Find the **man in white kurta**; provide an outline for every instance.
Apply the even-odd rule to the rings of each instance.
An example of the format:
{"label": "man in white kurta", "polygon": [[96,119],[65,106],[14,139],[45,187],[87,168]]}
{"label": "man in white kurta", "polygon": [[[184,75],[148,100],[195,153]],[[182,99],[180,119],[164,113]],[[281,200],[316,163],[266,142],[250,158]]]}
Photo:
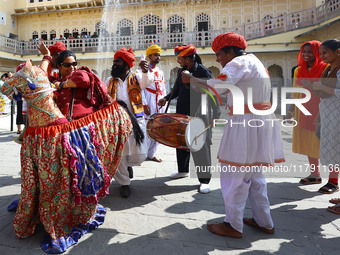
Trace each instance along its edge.
{"label": "man in white kurta", "polygon": [[[128,108],[135,116],[141,129],[146,137],[146,126],[145,124],[142,97],[141,93],[143,89],[151,85],[152,79],[148,71],[148,65],[146,61],[141,62],[136,72],[132,72],[131,69],[134,65],[135,59],[131,47],[128,51],[124,48],[115,53],[111,74],[113,75],[105,81],[108,88],[108,93],[116,100],[120,100],[126,103]],[[139,147],[136,143],[134,136],[134,132],[132,132],[129,137],[123,149],[121,162],[113,178],[121,185],[121,196],[125,198],[129,196],[131,192],[129,186],[131,182],[129,175],[128,167],[137,166],[141,164],[146,159],[147,149],[146,139]]]}
{"label": "man in white kurta", "polygon": [[[143,90],[143,94],[144,98],[143,98],[145,114],[146,121],[152,114],[157,113],[164,113],[164,107],[157,106],[159,99],[163,98],[166,94],[166,85],[163,72],[157,65],[160,61],[161,48],[157,45],[153,44],[146,50],[146,54],[149,59],[149,72],[153,78],[153,83],[148,87]],[[162,160],[156,157],[155,154],[159,143],[153,140],[146,136],[148,148],[147,158],[148,158],[157,162],[161,162]]]}
{"label": "man in white kurta", "polygon": [[[284,161],[283,146],[279,126],[275,116],[272,112],[270,102],[270,95],[271,83],[267,72],[261,61],[252,54],[245,54],[247,44],[243,37],[234,33],[228,33],[217,36],[211,46],[216,54],[216,60],[224,67],[218,79],[207,80],[207,84],[212,87],[221,87],[229,85],[233,85],[235,89],[242,92],[246,102],[240,102],[240,97],[235,101],[236,91],[230,87],[232,93],[228,93],[228,105],[231,110],[220,145],[218,156],[221,167],[221,189],[225,205],[226,215],[223,223],[215,224],[208,224],[208,230],[215,234],[237,238],[242,237],[243,223],[259,229],[270,234],[274,233],[274,227],[270,212],[270,206],[267,194],[266,182],[262,170],[263,166],[271,166],[275,163]],[[256,110],[269,110],[265,115],[253,114],[247,102],[249,92],[248,88],[252,88],[252,104]],[[247,198],[249,198],[253,213],[252,218],[243,218]],[[244,109],[244,114],[236,115],[238,108]]]}

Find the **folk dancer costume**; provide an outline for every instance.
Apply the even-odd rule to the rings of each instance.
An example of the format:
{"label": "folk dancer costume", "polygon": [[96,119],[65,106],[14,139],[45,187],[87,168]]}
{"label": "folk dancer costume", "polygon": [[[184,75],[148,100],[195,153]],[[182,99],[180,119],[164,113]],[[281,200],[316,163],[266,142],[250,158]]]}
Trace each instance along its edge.
{"label": "folk dancer costume", "polygon": [[96,228],[103,223],[106,210],[98,205],[98,199],[106,195],[111,181],[120,162],[123,147],[132,129],[130,118],[122,107],[107,96],[106,87],[95,86],[100,93],[104,108],[77,120],[68,122],[53,100],[53,91],[46,74],[43,70],[27,61],[25,66],[2,86],[2,92],[8,96],[21,94],[26,100],[28,106],[29,126],[25,133],[21,148],[21,194],[13,224],[16,235],[20,238],[26,238],[34,234],[37,224],[41,224],[50,237],[41,243],[42,249],[48,253],[61,253],[77,242],[82,235]]}
{"label": "folk dancer costume", "polygon": [[[221,163],[221,188],[226,210],[225,224],[229,223],[231,227],[241,233],[243,232],[243,215],[247,197],[249,197],[252,206],[253,218],[258,225],[266,229],[272,230],[274,226],[270,213],[270,206],[267,195],[267,188],[265,179],[262,172],[262,166],[271,166],[276,162],[284,162],[284,157],[283,146],[280,131],[280,127],[276,121],[266,121],[276,119],[275,114],[263,115],[256,115],[251,113],[245,104],[245,115],[233,115],[233,96],[228,92],[228,104],[231,109],[231,114],[226,125],[218,153],[218,158]],[[209,80],[207,84],[214,87],[215,85],[223,83],[232,84],[242,90],[245,99],[247,99],[249,87],[253,88],[252,93],[252,97],[255,109],[267,109],[268,103],[270,104],[270,93],[271,85],[268,73],[260,60],[252,54],[248,54],[235,57],[225,65],[217,79]],[[236,46],[244,50],[247,46],[245,39],[240,35],[232,33],[218,35],[214,40],[211,48],[216,52],[227,46]],[[242,171],[241,167],[252,167],[253,171]],[[258,119],[257,124],[251,123],[252,127],[248,125],[249,121]],[[258,123],[264,122],[263,127]]]}
{"label": "folk dancer costume", "polygon": [[[309,101],[303,104],[304,106],[311,114],[310,116],[305,115],[300,111],[298,107],[295,107],[294,114],[297,125],[293,129],[293,144],[292,151],[301,154],[308,156],[309,162],[314,165],[315,165],[316,169],[310,169],[313,172],[319,173],[318,167],[318,163],[320,147],[320,139],[315,135],[316,130],[314,122],[316,117],[319,113],[319,108],[320,98],[316,97],[312,92],[311,97]],[[302,88],[302,80],[306,80],[317,81],[327,66],[320,57],[319,48],[322,42],[316,41],[309,41],[302,44],[298,57],[298,66],[294,72],[294,76],[293,87]],[[303,49],[306,44],[310,44],[315,58],[314,64],[310,70],[308,70],[307,63],[302,56]],[[304,94],[300,93],[293,93],[291,97],[299,99],[304,97]]]}
{"label": "folk dancer costume", "polygon": [[[148,87],[143,90],[143,104],[149,107],[150,115],[145,115],[145,119],[147,120],[149,116],[155,113],[164,113],[166,107],[160,107],[157,105],[158,101],[166,95],[166,85],[163,71],[157,66],[152,66],[150,63],[149,68],[150,75],[153,76],[153,83]],[[150,159],[154,158],[159,143],[150,139],[148,136],[146,136],[148,149],[147,157]],[[154,44],[146,50],[146,55],[149,56],[152,54],[158,53],[161,54],[162,49],[158,45]]]}
{"label": "folk dancer costume", "polygon": [[[135,73],[131,71],[123,82],[120,78],[110,77],[105,82],[108,88],[108,93],[113,99],[124,101],[127,105],[129,110],[134,113],[139,125],[143,131],[146,138],[146,124],[144,118],[144,113],[141,90],[147,88],[152,82],[152,78],[148,77],[148,73],[142,73],[138,68]],[[114,178],[121,186],[130,185],[131,181],[129,177],[128,167],[137,166],[141,164],[147,157],[147,145],[146,140],[139,146],[135,143],[133,131],[128,139],[127,143],[125,144],[121,162],[115,175]],[[129,66],[131,69],[135,64],[135,56],[131,48],[129,50],[122,48],[115,53],[114,58],[122,58]]]}
{"label": "folk dancer costume", "polygon": [[[178,113],[201,118],[207,127],[209,125],[212,118],[219,119],[219,108],[214,106],[213,117],[211,113],[212,105],[210,100],[208,100],[209,104],[207,108],[207,115],[201,115],[201,101],[202,93],[192,90],[183,83],[181,76],[182,71],[186,70],[185,68],[178,69],[177,78],[174,85],[171,99],[177,98],[176,113]],[[212,135],[211,134],[211,130],[209,129],[206,140],[206,142],[202,149],[196,152],[192,152],[192,154],[194,161],[197,170],[198,179],[201,184],[209,184],[211,177],[211,175],[209,170],[211,166],[211,155],[210,148]],[[179,173],[188,173],[189,169],[190,151],[180,149],[176,149],[177,163]],[[211,73],[206,67],[199,63],[195,62],[191,70],[188,70],[194,77],[201,78],[211,78],[213,77]],[[184,45],[175,47],[175,56],[190,56],[197,53],[197,48],[193,45],[189,45],[187,46]],[[165,98],[169,101],[171,94],[170,92]]]}

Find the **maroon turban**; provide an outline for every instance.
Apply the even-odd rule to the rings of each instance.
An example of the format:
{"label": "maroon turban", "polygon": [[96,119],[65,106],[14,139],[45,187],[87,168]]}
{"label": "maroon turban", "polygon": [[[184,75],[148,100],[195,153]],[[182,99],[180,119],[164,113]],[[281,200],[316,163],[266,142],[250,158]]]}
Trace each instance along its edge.
{"label": "maroon turban", "polygon": [[244,50],[246,49],[247,45],[246,41],[243,36],[240,35],[232,32],[228,32],[230,33],[222,34],[218,35],[214,40],[212,44],[212,48],[215,53],[221,49],[228,46],[235,46],[240,48]]}
{"label": "maroon turban", "polygon": [[118,58],[122,58],[129,66],[131,69],[135,64],[135,53],[134,55],[133,51],[131,47],[128,51],[126,48],[123,48],[119,50],[114,54],[114,59]]}
{"label": "maroon turban", "polygon": [[53,56],[56,52],[59,53],[67,49],[63,42],[57,41],[59,42],[57,42],[54,44],[48,47],[48,48],[50,52],[51,56]]}

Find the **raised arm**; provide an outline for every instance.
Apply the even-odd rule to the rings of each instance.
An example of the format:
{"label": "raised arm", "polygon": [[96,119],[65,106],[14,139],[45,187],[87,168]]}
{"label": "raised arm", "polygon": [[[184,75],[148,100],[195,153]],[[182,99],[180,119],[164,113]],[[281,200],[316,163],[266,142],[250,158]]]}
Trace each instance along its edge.
{"label": "raised arm", "polygon": [[50,51],[49,50],[44,43],[45,42],[40,41],[39,44],[36,45],[37,48],[43,56],[42,63],[41,61],[40,68],[43,69],[47,74],[48,67],[50,63],[51,59]]}

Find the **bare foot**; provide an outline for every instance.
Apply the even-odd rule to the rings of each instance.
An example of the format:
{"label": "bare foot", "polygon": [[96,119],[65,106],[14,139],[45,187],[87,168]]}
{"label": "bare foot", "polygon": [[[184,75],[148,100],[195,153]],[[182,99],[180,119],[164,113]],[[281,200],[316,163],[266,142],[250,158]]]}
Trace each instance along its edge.
{"label": "bare foot", "polygon": [[159,159],[155,157],[154,156],[151,160],[158,162],[162,162],[162,159]]}
{"label": "bare foot", "polygon": [[231,224],[219,223],[217,224],[207,224],[207,229],[211,232],[218,235],[222,236],[226,236],[236,238],[240,238],[242,237],[242,233],[236,230],[229,225]]}

